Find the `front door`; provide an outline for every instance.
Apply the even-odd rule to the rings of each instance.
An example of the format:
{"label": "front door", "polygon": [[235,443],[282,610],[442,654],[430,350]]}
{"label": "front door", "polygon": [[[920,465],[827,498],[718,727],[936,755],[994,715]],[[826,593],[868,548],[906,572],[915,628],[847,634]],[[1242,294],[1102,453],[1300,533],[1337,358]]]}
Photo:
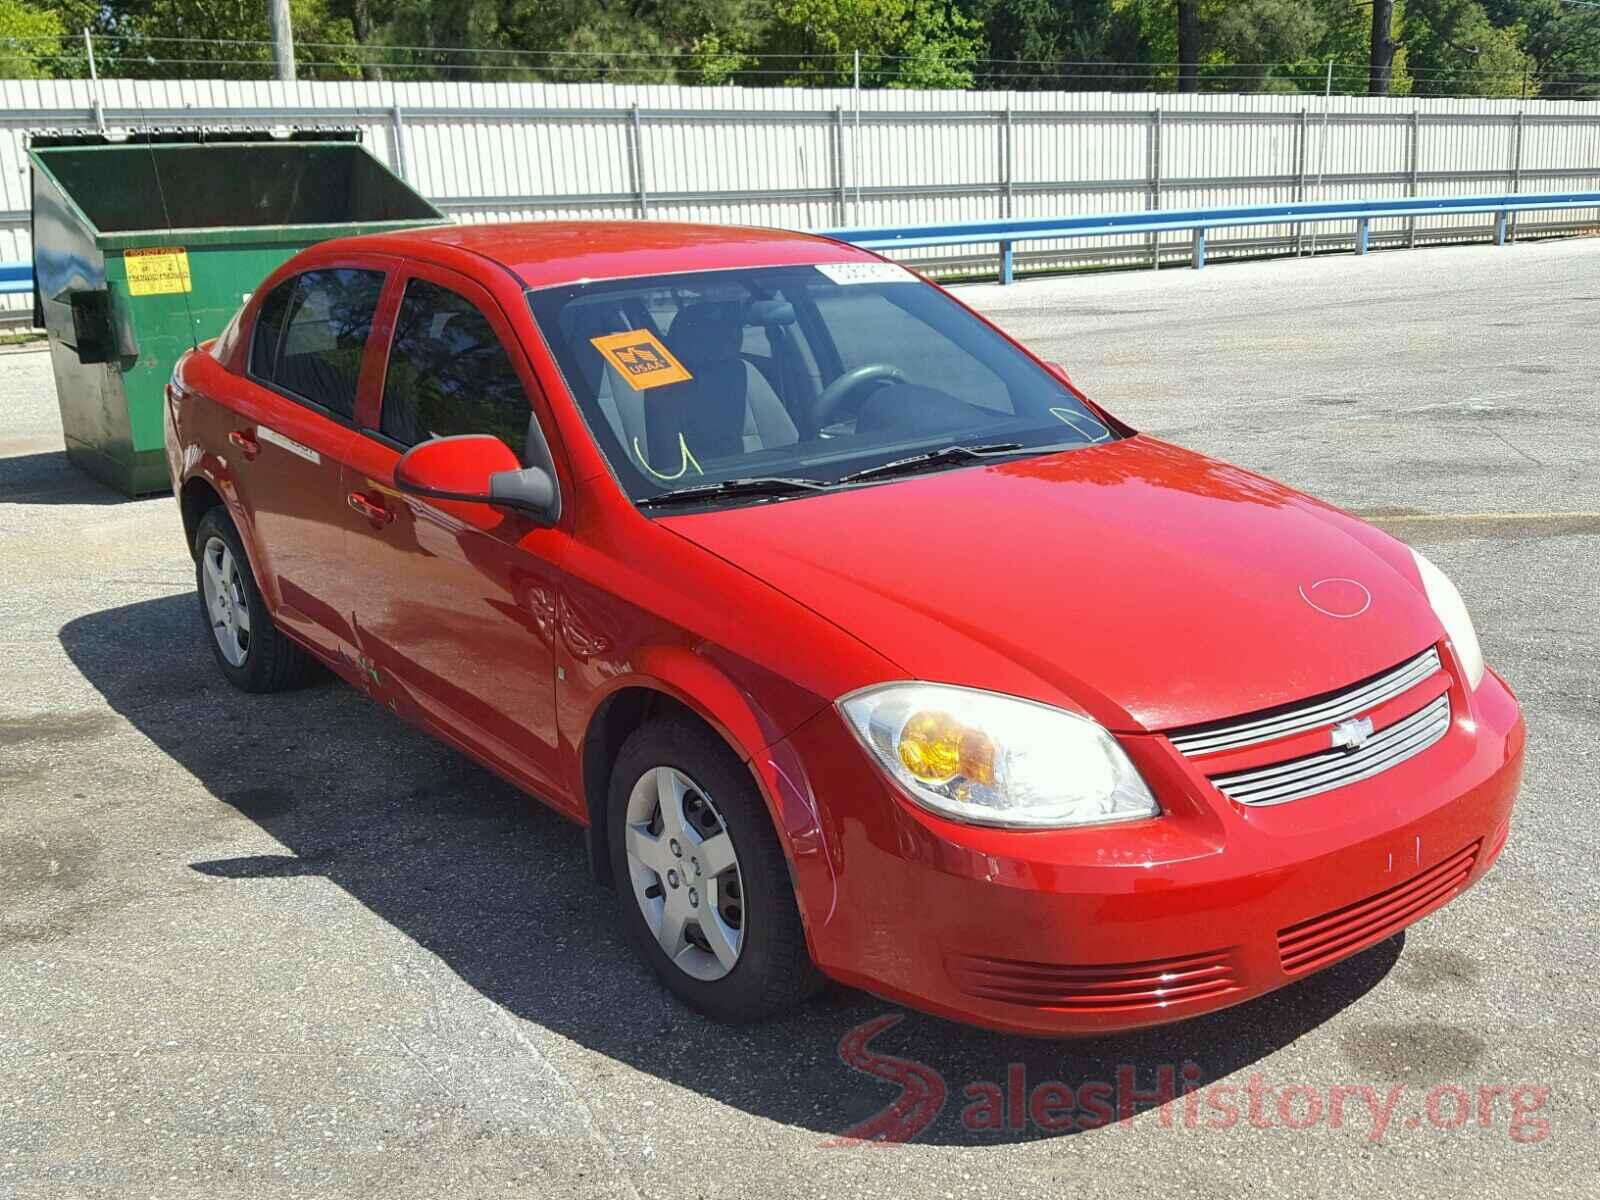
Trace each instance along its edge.
{"label": "front door", "polygon": [[394,465],[406,449],[432,437],[481,432],[501,437],[524,461],[544,437],[530,401],[537,385],[492,296],[467,279],[444,269],[415,263],[397,283],[382,323],[393,325],[376,414],[363,412],[342,485],[352,507],[363,513],[350,549],[356,642],[378,687],[399,708],[491,762],[548,801],[565,801],[557,752],[553,635],[558,560],[568,535],[503,509],[402,495],[394,489]]}

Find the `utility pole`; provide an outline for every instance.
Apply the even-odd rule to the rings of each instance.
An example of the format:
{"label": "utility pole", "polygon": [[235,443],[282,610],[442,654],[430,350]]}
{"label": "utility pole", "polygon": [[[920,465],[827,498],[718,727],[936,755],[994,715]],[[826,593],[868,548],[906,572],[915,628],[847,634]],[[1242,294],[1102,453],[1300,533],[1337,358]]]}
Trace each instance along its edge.
{"label": "utility pole", "polygon": [[[1322,199],[1322,188],[1327,160],[1329,111],[1331,106],[1331,89],[1334,61],[1330,59],[1327,65],[1321,135],[1319,141],[1319,160],[1316,189],[1318,199]],[[1313,229],[1310,245],[1310,254],[1314,257],[1317,252],[1318,232]]]}
{"label": "utility pole", "polygon": [[273,45],[273,52],[277,81],[295,83],[296,73],[289,0],[267,0],[269,23]]}
{"label": "utility pole", "polygon": [[853,159],[852,176],[855,187],[855,203],[851,211],[852,222],[859,222],[859,212],[861,197],[861,70],[860,50],[856,48],[854,55],[854,133],[852,140],[852,149]]}

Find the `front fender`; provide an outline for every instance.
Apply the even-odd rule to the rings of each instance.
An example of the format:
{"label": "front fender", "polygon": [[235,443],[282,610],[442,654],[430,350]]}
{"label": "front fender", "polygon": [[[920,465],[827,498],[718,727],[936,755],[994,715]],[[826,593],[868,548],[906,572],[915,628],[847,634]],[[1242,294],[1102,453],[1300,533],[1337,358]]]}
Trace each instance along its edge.
{"label": "front fender", "polygon": [[[797,722],[779,719],[758,702],[751,688],[736,680],[737,666],[714,648],[664,645],[638,648],[630,657],[627,670],[612,677],[588,696],[575,744],[578,794],[582,795],[581,750],[592,722],[608,701],[633,688],[663,694],[701,718],[732,748],[749,770],[766,805],[786,858],[806,931],[827,923],[836,905],[837,841],[827,835],[823,815],[799,756],[782,740]],[[603,822],[591,820],[591,837],[602,835]],[[603,858],[603,846],[591,845],[591,853]],[[819,698],[813,712],[827,706]]]}

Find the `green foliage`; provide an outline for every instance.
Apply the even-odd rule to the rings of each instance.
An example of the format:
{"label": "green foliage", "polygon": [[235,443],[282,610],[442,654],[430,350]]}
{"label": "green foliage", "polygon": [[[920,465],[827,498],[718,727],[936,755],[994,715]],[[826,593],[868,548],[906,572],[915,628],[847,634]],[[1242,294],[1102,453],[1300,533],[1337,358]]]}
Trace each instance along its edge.
{"label": "green foliage", "polygon": [[939,4],[936,0],[910,0],[902,20],[898,45],[899,64],[888,84],[891,88],[930,89],[971,88],[974,82],[973,64],[985,49],[981,23],[952,5]]}
{"label": "green foliage", "polygon": [[[105,5],[91,5],[93,17],[87,15],[81,0],[54,7],[72,14],[74,32],[87,24],[103,37],[96,40],[96,57],[101,74],[138,77],[183,78],[260,79],[270,77],[271,54],[266,6],[261,0],[117,0]],[[328,0],[291,0],[291,20],[300,49],[297,55],[302,78],[358,78],[351,21],[331,13]],[[71,74],[83,73],[79,62]]]}
{"label": "green foliage", "polygon": [[991,59],[982,82],[987,86],[1022,89],[1101,90],[1140,85],[1152,73],[1146,65],[1154,48],[1145,36],[1144,15],[1162,6],[1122,0],[980,0],[973,10],[983,21]]}
{"label": "green foliage", "polygon": [[1314,84],[1321,73],[1322,46],[1330,31],[1321,6],[1298,0],[1241,0],[1223,5],[1204,19],[1214,74],[1230,73],[1241,77],[1228,82],[1251,84],[1253,90],[1288,91],[1306,90],[1302,84]]}
{"label": "green foliage", "polygon": [[717,86],[736,82],[740,73],[754,69],[760,61],[753,51],[753,40],[740,37],[736,34],[724,34],[713,30],[696,39],[691,48],[692,67],[690,73],[693,81],[708,86]]}
{"label": "green foliage", "polygon": [[0,0],[0,76],[11,78],[35,78],[47,75],[62,46],[61,40],[67,30],[58,13],[27,5],[20,0]]}
{"label": "green foliage", "polygon": [[1525,0],[1519,3],[1485,3],[1485,8],[1491,20],[1500,25],[1521,24],[1523,48],[1532,61],[1538,94],[1548,97],[1573,98],[1600,98],[1600,8],[1569,5],[1555,0]]}
{"label": "green foliage", "polygon": [[848,86],[854,81],[854,54],[859,53],[863,86],[946,88],[972,86],[972,63],[984,50],[980,23],[954,4],[936,0],[777,0],[762,48],[762,67],[790,74],[786,82]]}
{"label": "green foliage", "polygon": [[1534,61],[1520,44],[1526,31],[1520,19],[1525,5],[1501,5],[1502,15],[1518,18],[1513,24],[1495,25],[1480,0],[1408,0],[1405,6],[1402,36],[1416,81],[1413,91],[1420,95],[1460,95],[1513,96],[1522,94],[1525,81],[1532,77]]}
{"label": "green foliage", "polygon": [[[848,86],[859,51],[863,86],[911,88],[991,87],[1163,91],[1177,86],[1177,0],[291,0],[300,77],[727,83]],[[271,60],[264,0],[0,0],[0,73],[80,77],[85,67],[77,36],[86,25],[94,31],[102,73],[151,77],[267,78]],[[1394,94],[1600,96],[1600,9],[1551,0],[1398,0],[1392,86]],[[1366,91],[1372,6],[1355,0],[1196,0],[1199,26],[1198,81],[1202,91],[1321,92],[1331,60],[1336,92]]]}

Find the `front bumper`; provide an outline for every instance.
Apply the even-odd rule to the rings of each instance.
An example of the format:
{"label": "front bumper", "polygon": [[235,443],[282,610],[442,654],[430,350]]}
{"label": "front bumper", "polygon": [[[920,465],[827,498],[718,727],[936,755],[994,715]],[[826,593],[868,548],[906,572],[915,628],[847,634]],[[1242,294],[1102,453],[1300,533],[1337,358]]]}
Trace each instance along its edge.
{"label": "front bumper", "polygon": [[1011,1032],[1064,1036],[1110,1032],[1174,1021],[1244,1001],[1297,980],[1382,940],[1458,895],[1486,872],[1504,845],[1521,775],[1525,732],[1516,699],[1492,671],[1470,697],[1452,684],[1452,727],[1428,752],[1345,788],[1274,807],[1250,808],[1225,799],[1162,735],[1136,735],[1120,739],[1164,806],[1162,817],[1137,823],[1058,831],[987,830],[942,819],[908,801],[872,767],[835,710],[824,711],[775,748],[765,764],[772,789],[803,789],[819,820],[815,837],[792,842],[801,906],[816,963],[840,981],[952,1019]]}

